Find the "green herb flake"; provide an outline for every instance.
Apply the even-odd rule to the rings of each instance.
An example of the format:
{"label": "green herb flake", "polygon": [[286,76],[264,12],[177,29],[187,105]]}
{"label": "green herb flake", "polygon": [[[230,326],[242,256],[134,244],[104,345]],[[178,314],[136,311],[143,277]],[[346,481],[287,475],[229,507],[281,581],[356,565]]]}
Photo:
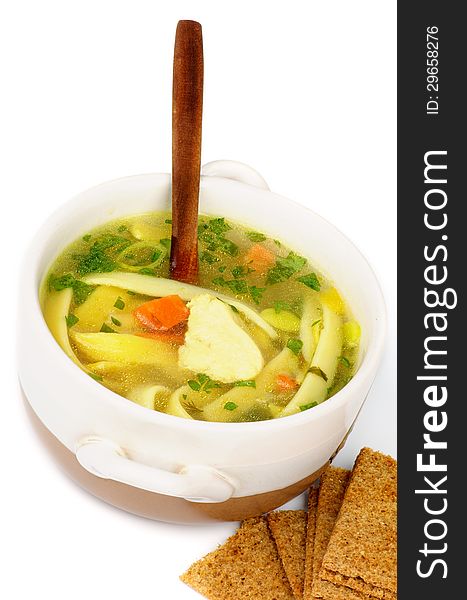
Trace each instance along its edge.
{"label": "green herb flake", "polygon": [[224,409],[230,411],[232,411],[239,407],[238,406],[236,403],[229,401],[224,405]]}
{"label": "green herb flake", "polygon": [[321,319],[316,319],[318,320],[313,321],[311,325],[311,327],[313,327],[321,323]]}
{"label": "green herb flake", "polygon": [[282,243],[279,240],[275,239],[273,241],[276,246],[281,247],[282,247]]}
{"label": "green herb flake", "polygon": [[75,315],[71,313],[65,317],[66,323],[68,328],[70,328],[74,326],[75,324],[79,322],[79,318]]}
{"label": "green herb flake", "polygon": [[169,251],[171,247],[171,239],[169,238],[162,238],[164,239],[160,239],[159,242],[167,251]]}
{"label": "green herb flake", "polygon": [[252,299],[256,304],[260,304],[261,300],[262,300],[262,296],[266,288],[259,288],[255,286],[249,286],[248,290],[250,295]]}
{"label": "green herb flake", "polygon": [[220,259],[213,254],[207,251],[205,251],[201,253],[200,257],[200,261],[205,262],[208,264],[213,264],[217,262],[219,262]]}
{"label": "green herb flake", "polygon": [[185,401],[187,398],[187,394],[182,394],[182,397]]}
{"label": "green herb flake", "polygon": [[187,383],[192,390],[197,392],[201,392],[210,393],[212,389],[221,387],[219,383],[213,380],[207,375],[202,373],[197,373],[197,380],[189,380]]}
{"label": "green herb flake", "polygon": [[321,285],[315,273],[311,273],[297,278],[297,282],[298,281],[302,283],[308,287],[316,291],[320,291],[321,287]]}
{"label": "green herb flake", "polygon": [[295,338],[290,338],[287,343],[287,348],[289,348],[295,355],[299,355],[301,351],[303,346],[303,342],[299,339]]}
{"label": "green herb flake", "polygon": [[157,249],[155,249],[151,257],[151,262],[154,263],[161,257],[162,253],[162,251]]}
{"label": "green herb flake", "polygon": [[125,303],[121,297],[119,296],[115,302],[114,305],[114,307],[120,310],[123,310],[125,307]]}
{"label": "green herb flake", "polygon": [[212,284],[222,287],[228,287],[232,293],[237,294],[241,294],[248,293],[249,289],[246,280],[242,279],[238,279],[226,280],[223,276],[217,277],[212,280]]}
{"label": "green herb flake", "polygon": [[282,301],[275,301],[273,305],[274,309],[276,313],[280,313],[283,310],[291,310],[291,306],[289,303]]}
{"label": "green herb flake", "polygon": [[318,405],[319,404],[315,401],[302,405],[298,408],[300,408],[300,411],[304,411],[314,407]]}
{"label": "green herb flake", "polygon": [[233,312],[237,313],[241,312],[233,305],[229,305],[230,307],[233,311]]}
{"label": "green herb flake", "polygon": [[225,218],[215,218],[209,220],[207,224],[210,230],[217,235],[221,235],[232,228],[227,222],[226,224]]}
{"label": "green herb flake", "polygon": [[247,274],[247,270],[245,266],[240,265],[235,267],[231,270],[231,271],[234,278],[237,279],[246,275]]}
{"label": "green herb flake", "polygon": [[101,328],[100,331],[100,332],[107,333],[117,333],[116,331],[105,323],[103,323]]}
{"label": "green herb flake", "polygon": [[238,387],[247,387],[256,388],[256,384],[255,380],[241,380],[233,383],[233,386]]}
{"label": "green herb flake", "polygon": [[229,240],[225,238],[219,238],[219,249],[223,252],[233,257],[237,256],[239,252],[238,246],[236,244]]}
{"label": "green herb flake", "polygon": [[338,360],[342,364],[347,368],[351,368],[351,364],[349,360],[344,356],[340,356]]}
{"label": "green herb flake", "polygon": [[146,267],[141,269],[138,272],[141,274],[150,276],[154,276],[154,270]]}
{"label": "green herb flake", "polygon": [[266,235],[263,234],[259,232],[253,231],[251,231],[246,233],[247,236],[249,240],[253,242],[258,243],[265,241],[267,239]]}
{"label": "green herb flake", "polygon": [[133,296],[137,295],[137,293],[131,290],[127,290],[126,293],[129,295]]}
{"label": "green herb flake", "polygon": [[127,225],[123,224],[119,226],[118,225],[117,231],[121,233],[122,232],[124,232],[128,230],[128,229]]}
{"label": "green herb flake", "polygon": [[172,219],[165,219],[165,223],[168,224],[172,224]]}
{"label": "green herb flake", "polygon": [[113,324],[119,327],[122,325],[121,321],[120,321],[113,316],[111,316],[111,320]]}
{"label": "green herb flake", "polygon": [[306,259],[291,251],[286,258],[277,258],[275,265],[268,271],[266,283],[271,284],[279,283],[287,280],[293,275],[301,270],[307,263]]}
{"label": "green herb flake", "polygon": [[193,380],[188,380],[187,385],[194,391],[200,392],[201,386],[197,381]]}
{"label": "green herb flake", "polygon": [[70,274],[66,274],[62,276],[50,276],[48,283],[49,289],[53,289],[56,291],[60,291],[67,288],[73,288],[73,298],[76,305],[82,304],[94,290],[95,288],[77,279]]}
{"label": "green herb flake", "polygon": [[221,265],[218,269],[219,272],[224,273],[226,270],[227,268],[224,264],[222,267]]}
{"label": "green herb flake", "polygon": [[314,374],[320,377],[325,381],[327,382],[328,378],[327,376],[322,369],[316,366],[312,366],[311,368],[310,366],[309,372]]}
{"label": "green herb flake", "polygon": [[103,377],[100,375],[95,373],[89,372],[89,376],[95,380],[101,382],[103,381]]}
{"label": "green herb flake", "polygon": [[87,234],[82,237],[82,239],[83,241],[88,242],[91,240],[92,236],[91,234]]}
{"label": "green herb flake", "polygon": [[78,259],[78,263],[76,269],[79,275],[85,275],[91,273],[111,272],[117,268],[117,263],[108,255],[106,251],[111,251],[113,252],[122,251],[131,244],[131,241],[123,237],[110,234],[99,237],[89,249],[88,254],[82,256]]}

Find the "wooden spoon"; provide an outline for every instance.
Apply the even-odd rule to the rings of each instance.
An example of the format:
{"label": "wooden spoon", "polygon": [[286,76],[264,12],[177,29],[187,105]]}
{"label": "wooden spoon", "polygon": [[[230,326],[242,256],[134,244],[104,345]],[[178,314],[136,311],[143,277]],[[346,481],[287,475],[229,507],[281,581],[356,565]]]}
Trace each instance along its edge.
{"label": "wooden spoon", "polygon": [[200,174],[203,89],[203,49],[201,25],[196,21],[182,20],[177,24],[174,53],[173,72],[172,137],[172,232],[170,266],[171,277],[177,280],[190,283],[196,283],[198,278],[198,206]]}

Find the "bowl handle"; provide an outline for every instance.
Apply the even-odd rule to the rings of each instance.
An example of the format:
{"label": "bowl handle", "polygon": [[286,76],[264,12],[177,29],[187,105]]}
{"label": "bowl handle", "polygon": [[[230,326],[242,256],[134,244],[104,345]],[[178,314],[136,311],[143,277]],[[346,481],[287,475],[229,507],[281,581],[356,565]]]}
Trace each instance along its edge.
{"label": "bowl handle", "polygon": [[89,472],[99,477],[112,480],[160,494],[178,497],[194,502],[217,503],[228,500],[233,494],[235,490],[234,484],[212,467],[200,465],[189,465],[184,467],[176,473],[150,466],[131,460],[118,445],[106,439],[95,437],[88,437],[81,440],[76,449],[76,457],[79,463]]}
{"label": "bowl handle", "polygon": [[228,160],[219,160],[217,161],[210,162],[202,166],[201,173],[202,176],[210,176],[221,177],[241,182],[251,186],[260,188],[269,191],[269,186],[261,175],[255,170],[249,166],[240,162]]}

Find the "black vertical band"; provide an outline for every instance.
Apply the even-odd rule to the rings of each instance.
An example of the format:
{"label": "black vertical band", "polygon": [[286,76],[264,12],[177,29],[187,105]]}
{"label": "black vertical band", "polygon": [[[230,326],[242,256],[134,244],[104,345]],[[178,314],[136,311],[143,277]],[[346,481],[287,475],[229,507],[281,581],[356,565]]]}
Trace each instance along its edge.
{"label": "black vertical band", "polygon": [[398,15],[398,448],[399,470],[399,596],[401,600],[416,598],[443,600],[465,594],[461,564],[466,531],[467,499],[465,492],[467,477],[467,462],[464,458],[467,440],[466,417],[467,395],[464,375],[467,371],[467,315],[465,311],[465,280],[467,276],[467,218],[462,218],[467,201],[464,178],[467,173],[465,88],[467,51],[467,27],[460,14],[461,3],[427,1],[418,3],[398,2]]}

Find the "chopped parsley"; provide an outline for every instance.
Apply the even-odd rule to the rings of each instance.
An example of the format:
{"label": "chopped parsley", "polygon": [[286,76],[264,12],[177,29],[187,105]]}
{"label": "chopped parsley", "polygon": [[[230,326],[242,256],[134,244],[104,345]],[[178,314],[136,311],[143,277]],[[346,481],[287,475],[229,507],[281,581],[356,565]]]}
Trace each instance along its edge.
{"label": "chopped parsley", "polygon": [[222,276],[214,278],[212,281],[212,283],[221,287],[225,287],[229,288],[232,293],[236,294],[243,294],[248,293],[249,290],[248,285],[245,279],[237,279],[227,280]]}
{"label": "chopped parsley", "polygon": [[208,264],[213,264],[217,262],[219,262],[220,259],[213,254],[207,251],[205,251],[200,254],[200,259],[202,262],[206,262]]}
{"label": "chopped parsley", "polygon": [[232,293],[237,294],[249,294],[252,299],[256,304],[260,303],[262,299],[262,295],[266,288],[260,288],[256,286],[249,286],[245,279],[235,279],[227,280],[222,276],[218,276],[220,277],[215,277],[212,281],[213,284],[222,287],[227,287]]}
{"label": "chopped parsley", "polygon": [[131,290],[127,290],[127,294],[134,296],[138,294],[137,293]]}
{"label": "chopped parsley", "polygon": [[172,219],[165,219],[165,223],[168,224],[172,224]]}
{"label": "chopped parsley", "polygon": [[302,283],[308,287],[316,291],[320,291],[321,286],[319,281],[315,273],[311,273],[297,278],[297,282],[298,281]]}
{"label": "chopped parsley", "polygon": [[235,410],[238,406],[236,403],[229,401],[224,405],[224,409],[227,410],[231,411]]}
{"label": "chopped parsley", "polygon": [[259,232],[253,231],[251,231],[246,233],[247,237],[253,242],[258,243],[265,241],[267,238],[265,235]]}
{"label": "chopped parsley", "polygon": [[299,339],[295,338],[290,338],[287,343],[287,348],[289,348],[295,355],[299,355],[301,351],[303,346],[303,342]]}
{"label": "chopped parsley", "polygon": [[210,230],[217,235],[221,235],[227,231],[233,229],[227,222],[226,224],[225,218],[214,218],[209,220],[207,224]]}
{"label": "chopped parsley", "polygon": [[120,233],[128,230],[128,227],[126,225],[122,224],[123,225],[118,226],[117,231],[120,232]]}
{"label": "chopped parsley", "polygon": [[320,377],[325,381],[327,382],[328,378],[327,376],[322,369],[316,366],[312,366],[311,368],[310,366],[309,372],[314,374]]}
{"label": "chopped parsley", "polygon": [[75,315],[71,313],[65,317],[66,323],[68,328],[72,327],[73,326],[77,323],[79,322],[79,318]]}
{"label": "chopped parsley", "polygon": [[111,320],[113,324],[119,327],[122,325],[121,321],[120,321],[114,317],[112,316],[111,315]]}
{"label": "chopped parsley", "polygon": [[91,234],[87,234],[82,237],[82,239],[83,241],[88,242],[91,240],[92,236]]}
{"label": "chopped parsley", "polygon": [[221,387],[219,383],[213,380],[207,375],[202,373],[197,373],[197,380],[188,380],[187,384],[193,391],[200,392],[210,393],[212,389]]}
{"label": "chopped parsley", "polygon": [[237,245],[235,244],[231,241],[225,238],[219,238],[219,249],[226,254],[227,254],[233,257],[238,255],[239,250]]}
{"label": "chopped parsley", "polygon": [[114,305],[114,307],[120,310],[123,310],[125,307],[125,303],[121,297],[119,296],[115,302]]}
{"label": "chopped parsley", "polygon": [[344,356],[340,356],[338,360],[342,364],[346,367],[349,368],[351,368],[351,364],[349,360]]}
{"label": "chopped parsley", "polygon": [[111,272],[117,268],[117,263],[105,252],[110,250],[114,252],[123,250],[131,244],[131,241],[123,237],[110,234],[100,236],[89,249],[88,253],[79,257],[76,269],[79,275],[83,275],[98,272]]}
{"label": "chopped parsley", "polygon": [[153,276],[155,275],[154,270],[146,267],[139,270],[138,273],[145,275]]}
{"label": "chopped parsley", "polygon": [[117,333],[116,331],[105,323],[103,323],[101,328],[100,331],[100,332],[107,333]]}
{"label": "chopped parsley", "polygon": [[160,239],[159,242],[167,251],[169,251],[171,247],[171,239],[169,238],[162,238],[164,239]]}
{"label": "chopped parsley", "polygon": [[291,251],[286,258],[277,258],[275,265],[269,269],[267,276],[266,283],[273,284],[285,281],[298,272],[306,265],[306,259]]}
{"label": "chopped parsley", "polygon": [[318,405],[319,404],[315,401],[302,405],[298,408],[300,408],[300,411],[304,411],[314,407]]}
{"label": "chopped parsley", "polygon": [[246,267],[242,265],[241,265],[234,267],[231,271],[234,278],[237,279],[244,276],[248,274],[248,271]]}
{"label": "chopped parsley", "polygon": [[248,290],[250,295],[252,299],[256,304],[260,304],[261,300],[262,300],[262,296],[266,288],[259,288],[255,286],[249,286]]}
{"label": "chopped parsley", "polygon": [[238,387],[247,387],[256,388],[256,384],[255,380],[241,380],[233,383],[233,386]]}
{"label": "chopped parsley", "polygon": [[224,264],[222,267],[221,265],[218,269],[219,272],[224,273],[227,268]]}
{"label": "chopped parsley", "polygon": [[73,298],[76,305],[82,304],[93,291],[95,288],[77,279],[70,274],[66,274],[61,276],[51,276],[48,283],[49,289],[53,289],[56,291],[60,291],[67,288],[73,288]]}
{"label": "chopped parsley", "polygon": [[206,249],[211,252],[220,251],[231,256],[236,256],[238,253],[238,246],[224,236],[225,232],[231,229],[231,226],[226,222],[224,218],[215,218],[198,225],[198,238],[206,245]]}
{"label": "chopped parsley", "polygon": [[276,313],[280,313],[283,310],[291,310],[291,306],[289,303],[282,301],[275,301],[273,306]]}

